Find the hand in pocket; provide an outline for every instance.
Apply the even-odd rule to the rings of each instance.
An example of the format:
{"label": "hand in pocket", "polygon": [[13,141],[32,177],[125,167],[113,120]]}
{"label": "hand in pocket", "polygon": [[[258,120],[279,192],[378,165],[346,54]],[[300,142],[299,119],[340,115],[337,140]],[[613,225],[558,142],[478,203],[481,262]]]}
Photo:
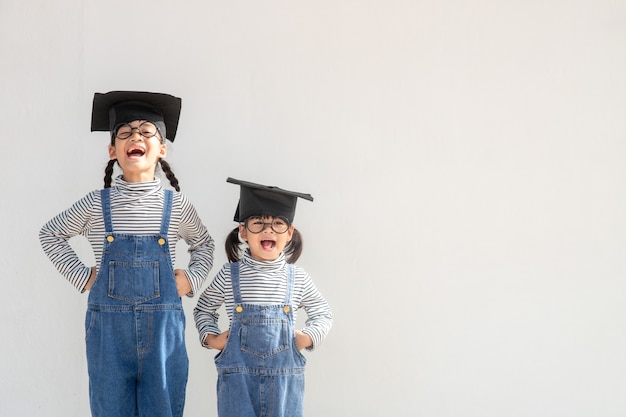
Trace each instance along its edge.
{"label": "hand in pocket", "polygon": [[223,350],[225,346],[228,339],[229,333],[229,329],[219,335],[215,335],[211,334],[207,335],[205,339],[205,344],[215,349]]}

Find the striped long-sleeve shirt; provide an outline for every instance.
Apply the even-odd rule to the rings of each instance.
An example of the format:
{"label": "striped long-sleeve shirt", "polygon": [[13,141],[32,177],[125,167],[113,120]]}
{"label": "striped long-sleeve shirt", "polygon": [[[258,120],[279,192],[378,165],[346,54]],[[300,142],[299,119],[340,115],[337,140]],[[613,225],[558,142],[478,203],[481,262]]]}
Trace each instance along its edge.
{"label": "striped long-sleeve shirt", "polygon": [[[93,250],[97,268],[99,268],[102,255],[105,233],[100,194],[100,190],[95,190],[83,197],[66,210],[54,217],[41,228],[39,236],[42,248],[59,272],[79,291],[83,291],[91,273],[91,267],[84,264],[70,245],[69,239],[75,236],[82,235],[88,239]],[[114,232],[128,234],[150,235],[159,233],[161,224],[164,199],[164,190],[159,179],[149,182],[129,183],[119,177],[111,189],[111,213]],[[189,246],[190,261],[185,271],[193,289],[187,296],[191,296],[199,291],[208,274],[213,262],[214,241],[202,223],[194,207],[183,194],[174,193],[168,237],[171,260],[175,263],[176,242],[182,238]]]}
{"label": "striped long-sleeve shirt", "polygon": [[[240,272],[240,289],[243,303],[266,305],[283,303],[287,288],[287,266],[284,254],[274,261],[261,261],[253,259],[247,249],[241,261]],[[330,307],[316,287],[308,273],[301,267],[295,266],[294,286],[292,294],[292,309],[295,321],[297,312],[303,307],[307,315],[306,326],[301,330],[312,338],[314,344],[308,349],[311,350],[319,346],[330,330],[333,319]],[[195,323],[200,335],[200,342],[205,347],[209,347],[203,342],[208,334],[220,335],[221,331],[218,326],[219,315],[216,311],[224,304],[230,321],[232,320],[234,301],[229,263],[225,264],[199,298],[194,314]]]}

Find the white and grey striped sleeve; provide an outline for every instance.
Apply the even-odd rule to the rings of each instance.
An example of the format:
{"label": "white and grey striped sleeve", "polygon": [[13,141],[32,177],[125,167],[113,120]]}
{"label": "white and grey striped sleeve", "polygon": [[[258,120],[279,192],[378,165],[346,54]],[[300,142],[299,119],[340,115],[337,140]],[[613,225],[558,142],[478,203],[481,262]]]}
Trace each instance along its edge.
{"label": "white and grey striped sleeve", "polygon": [[188,250],[190,257],[188,265],[185,271],[192,287],[192,292],[186,295],[192,296],[198,292],[206,279],[213,264],[214,241],[203,224],[194,207],[183,194],[177,194],[180,198],[181,213],[178,234],[189,245]]}
{"label": "white and grey striped sleeve", "polygon": [[332,313],[329,305],[315,285],[310,276],[303,269],[299,268],[297,275],[301,282],[302,296],[299,303],[299,308],[304,308],[307,315],[305,326],[301,331],[309,335],[313,341],[313,345],[306,350],[313,350],[320,346],[332,327],[333,319]]}
{"label": "white and grey striped sleeve", "polygon": [[[200,296],[193,313],[196,326],[199,333],[201,345],[207,348],[210,347],[203,342],[208,334],[219,335],[221,332],[218,325],[219,316],[218,309],[226,302],[225,297],[227,285],[225,276],[230,270],[225,266],[218,272],[211,283]],[[228,293],[232,293],[229,288]]]}
{"label": "white and grey striped sleeve", "polygon": [[99,191],[94,191],[77,201],[68,209],[55,216],[42,227],[39,234],[39,239],[43,250],[56,268],[77,290],[83,291],[91,273],[91,267],[84,265],[70,245],[69,239],[75,236],[87,234],[91,226],[91,222],[94,217],[94,211],[99,195]]}

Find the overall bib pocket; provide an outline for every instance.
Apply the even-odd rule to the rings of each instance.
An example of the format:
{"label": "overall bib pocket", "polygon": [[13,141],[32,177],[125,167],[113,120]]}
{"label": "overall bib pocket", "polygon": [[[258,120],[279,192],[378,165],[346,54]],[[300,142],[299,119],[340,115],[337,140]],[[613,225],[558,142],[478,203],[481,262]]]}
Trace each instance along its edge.
{"label": "overall bib pocket", "polygon": [[251,318],[242,320],[241,337],[241,350],[264,359],[283,351],[289,348],[289,328],[287,320],[283,318]]}
{"label": "overall bib pocket", "polygon": [[108,296],[123,301],[136,304],[145,302],[160,297],[159,276],[159,262],[131,262],[109,261],[109,281]]}

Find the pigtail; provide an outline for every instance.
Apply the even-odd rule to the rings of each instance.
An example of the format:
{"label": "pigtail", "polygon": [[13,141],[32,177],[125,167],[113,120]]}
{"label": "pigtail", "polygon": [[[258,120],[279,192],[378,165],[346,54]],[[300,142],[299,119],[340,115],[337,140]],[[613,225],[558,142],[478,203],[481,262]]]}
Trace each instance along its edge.
{"label": "pigtail", "polygon": [[239,238],[239,227],[235,227],[229,234],[226,239],[225,244],[225,249],[227,257],[230,262],[236,262],[240,260],[242,252],[241,249],[241,242]]}
{"label": "pigtail", "polygon": [[161,168],[164,173],[168,179],[171,185],[176,191],[180,192],[180,188],[178,179],[175,176],[169,164],[169,163],[162,159],[159,159],[159,163],[161,164]]}
{"label": "pigtail", "polygon": [[107,164],[105,171],[104,184],[104,188],[111,188],[113,169],[114,171],[114,166],[117,161],[117,159],[111,159]]}
{"label": "pigtail", "polygon": [[292,238],[288,244],[285,247],[283,251],[285,253],[286,261],[287,263],[294,264],[300,256],[302,252],[303,246],[303,241],[301,233],[296,229],[294,227]]}

